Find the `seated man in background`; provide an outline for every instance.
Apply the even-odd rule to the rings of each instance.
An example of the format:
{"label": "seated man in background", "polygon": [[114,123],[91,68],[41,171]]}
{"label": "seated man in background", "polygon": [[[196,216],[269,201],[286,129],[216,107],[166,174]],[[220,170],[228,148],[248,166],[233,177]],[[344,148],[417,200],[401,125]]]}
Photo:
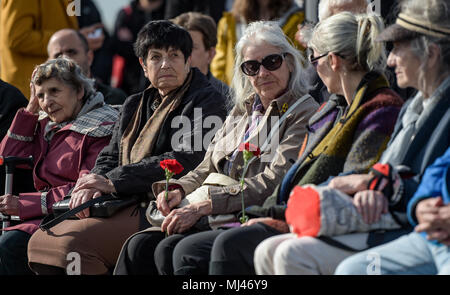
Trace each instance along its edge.
{"label": "seated man in background", "polygon": [[[47,48],[49,59],[53,59],[61,57],[66,57],[72,59],[79,65],[83,72],[87,77],[92,78],[91,67],[94,57],[94,53],[89,47],[87,39],[82,34],[75,30],[71,29],[63,29],[54,33],[50,39]],[[95,87],[99,92],[103,94],[105,102],[112,105],[122,105],[127,96],[122,90],[111,87],[95,80]]]}

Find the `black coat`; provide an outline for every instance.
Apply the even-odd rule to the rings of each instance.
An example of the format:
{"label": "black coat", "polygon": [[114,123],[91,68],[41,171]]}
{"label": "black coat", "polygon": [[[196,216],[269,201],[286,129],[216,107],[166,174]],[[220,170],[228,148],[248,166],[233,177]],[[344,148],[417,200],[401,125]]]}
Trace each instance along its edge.
{"label": "black coat", "polygon": [[[148,80],[145,77],[141,66],[138,59],[135,54],[133,46],[142,27],[150,21],[164,19],[164,14],[165,4],[149,13],[140,8],[138,0],[134,0],[127,6],[120,10],[116,19],[114,27],[114,31],[112,40],[114,53],[117,54],[125,59],[125,64],[122,73],[122,83],[118,86],[129,95],[131,95],[143,91],[149,84]],[[132,35],[132,40],[122,40],[119,36],[119,31],[122,29],[127,29]]]}
{"label": "black coat", "polygon": [[[15,116],[18,109],[28,106],[28,101],[19,89],[1,80],[0,81],[0,142],[6,134]],[[13,194],[17,194],[21,192],[33,191],[34,187],[31,169],[16,169],[14,174],[13,189]],[[0,166],[0,189],[3,195],[5,183],[5,170],[4,166]]]}
{"label": "black coat", "polygon": [[174,18],[179,15],[186,12],[193,11],[202,13],[211,16],[217,24],[222,16],[222,15],[225,10],[225,6],[226,0],[166,0],[165,19],[169,19]]}
{"label": "black coat", "polygon": [[[221,126],[212,126],[212,128],[196,128],[189,133],[191,145],[191,151],[175,151],[172,147],[172,137],[178,130],[178,135],[184,125],[180,125],[180,128],[171,128],[173,118],[180,115],[187,118],[192,126],[200,127],[193,122],[202,122],[207,116],[218,116],[223,124],[226,114],[225,97],[216,90],[199,70],[192,68],[193,74],[191,83],[180,105],[170,114],[160,130],[151,156],[145,158],[137,163],[122,166],[118,166],[119,161],[120,141],[141,100],[149,93],[145,91],[128,97],[123,106],[120,118],[115,126],[110,144],[104,148],[97,158],[96,164],[91,172],[107,177],[112,181],[116,190],[120,194],[135,194],[151,192],[151,186],[153,182],[165,179],[164,171],[160,166],[160,161],[164,159],[175,159],[183,165],[184,171],[175,178],[181,177],[194,168],[203,160],[206,150],[203,144],[200,151],[194,151],[194,143],[200,139],[203,141],[204,135],[208,133],[213,129]],[[199,111],[194,112],[194,109],[202,109],[202,119],[194,117]]]}

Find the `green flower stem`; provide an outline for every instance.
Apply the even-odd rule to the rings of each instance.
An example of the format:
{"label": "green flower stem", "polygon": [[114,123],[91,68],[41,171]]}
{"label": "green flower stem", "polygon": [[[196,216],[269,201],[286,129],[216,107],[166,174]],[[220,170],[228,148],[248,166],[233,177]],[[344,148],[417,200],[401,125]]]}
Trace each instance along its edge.
{"label": "green flower stem", "polygon": [[168,199],[168,196],[169,182],[171,178],[173,175],[174,174],[167,169],[169,168],[165,168],[166,183],[165,186],[165,199],[167,203]]}
{"label": "green flower stem", "polygon": [[249,159],[245,157],[244,158],[244,170],[241,177],[240,181],[241,193],[242,212],[242,216],[240,219],[241,224],[242,224],[248,221],[248,216],[246,216],[245,211],[244,192],[243,193],[244,183],[245,183],[244,180],[246,173],[248,169],[248,165]]}

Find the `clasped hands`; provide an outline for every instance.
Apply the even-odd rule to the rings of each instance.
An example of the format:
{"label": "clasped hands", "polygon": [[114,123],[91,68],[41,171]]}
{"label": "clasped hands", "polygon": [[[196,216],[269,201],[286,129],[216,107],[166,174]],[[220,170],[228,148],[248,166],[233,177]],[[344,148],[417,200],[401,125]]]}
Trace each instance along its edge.
{"label": "clasped hands", "polygon": [[161,231],[165,232],[170,235],[187,231],[203,216],[209,215],[212,211],[211,200],[208,200],[197,203],[190,204],[180,208],[174,208],[181,203],[181,201],[184,196],[184,192],[180,189],[176,189],[168,192],[168,196],[166,201],[165,191],[160,192],[156,197],[157,208],[165,218],[161,226]]}
{"label": "clasped hands", "polygon": [[415,232],[427,232],[427,240],[436,240],[441,243],[450,246],[450,204],[444,205],[442,197],[438,196],[439,197],[434,197],[425,199],[419,202],[416,207],[415,213],[419,224],[415,228]]}
{"label": "clasped hands", "polygon": [[[69,208],[72,209],[94,198],[96,198],[104,194],[108,194],[116,192],[113,183],[108,179],[102,176],[95,174],[85,174],[77,180],[77,182],[72,192],[69,204]],[[81,219],[89,217],[89,208],[88,208],[76,214],[77,217]]]}

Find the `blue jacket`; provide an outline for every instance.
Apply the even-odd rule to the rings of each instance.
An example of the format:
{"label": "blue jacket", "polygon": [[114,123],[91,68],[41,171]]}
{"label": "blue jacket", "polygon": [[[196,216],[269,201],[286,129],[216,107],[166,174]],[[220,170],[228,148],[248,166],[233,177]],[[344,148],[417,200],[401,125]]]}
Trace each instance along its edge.
{"label": "blue jacket", "polygon": [[427,168],[418,189],[408,204],[407,211],[409,222],[414,226],[418,224],[415,212],[416,207],[419,202],[425,199],[440,196],[442,196],[444,204],[450,204],[450,148],[449,146],[443,156],[439,157],[434,163]]}

